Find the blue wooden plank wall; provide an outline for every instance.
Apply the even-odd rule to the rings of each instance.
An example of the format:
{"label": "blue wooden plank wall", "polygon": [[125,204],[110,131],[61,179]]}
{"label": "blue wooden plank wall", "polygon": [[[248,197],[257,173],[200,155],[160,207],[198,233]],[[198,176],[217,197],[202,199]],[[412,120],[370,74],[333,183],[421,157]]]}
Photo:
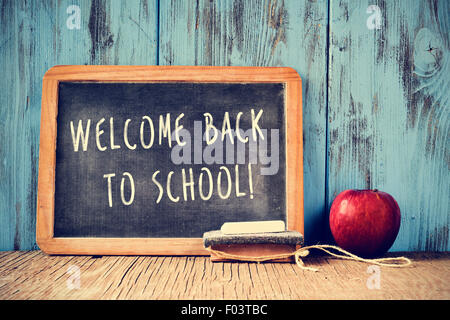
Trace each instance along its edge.
{"label": "blue wooden plank wall", "polygon": [[450,158],[449,119],[450,75],[449,1],[327,0],[196,0],[129,0],[125,1],[87,0],[48,0],[42,1],[0,0],[0,193],[0,250],[18,250],[35,249],[35,226],[41,90],[41,78],[49,67],[60,64],[185,65],[289,66],[295,68],[303,80],[305,212],[305,235],[309,243],[329,242],[328,211],[333,199],[340,191],[351,188],[377,188],[390,193],[398,200],[402,213],[402,225],[392,251],[449,250]]}

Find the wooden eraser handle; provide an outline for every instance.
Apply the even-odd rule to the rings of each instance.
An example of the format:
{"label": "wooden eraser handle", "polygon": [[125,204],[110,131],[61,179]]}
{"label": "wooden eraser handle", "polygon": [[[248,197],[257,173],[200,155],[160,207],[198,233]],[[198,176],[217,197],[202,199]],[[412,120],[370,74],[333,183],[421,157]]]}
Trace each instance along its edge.
{"label": "wooden eraser handle", "polygon": [[228,222],[223,224],[220,231],[224,234],[238,234],[253,233],[276,232],[281,232],[286,231],[285,226],[285,222],[280,220],[274,220],[270,221],[262,221],[240,222]]}

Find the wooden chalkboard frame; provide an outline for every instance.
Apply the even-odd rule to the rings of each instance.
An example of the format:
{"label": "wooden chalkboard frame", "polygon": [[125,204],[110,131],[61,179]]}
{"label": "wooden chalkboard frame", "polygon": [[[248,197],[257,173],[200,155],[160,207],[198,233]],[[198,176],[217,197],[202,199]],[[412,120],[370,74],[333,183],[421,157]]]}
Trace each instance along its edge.
{"label": "wooden chalkboard frame", "polygon": [[106,255],[210,255],[204,248],[201,238],[65,238],[53,236],[54,224],[54,207],[58,96],[58,85],[60,81],[125,82],[170,82],[263,83],[285,83],[286,159],[286,201],[287,229],[296,230],[304,234],[303,195],[302,96],[301,78],[294,69],[286,67],[237,67],[189,66],[84,66],[54,66],[47,71],[43,78],[41,121],[40,132],[39,171],[37,205],[36,239],[40,249],[49,254]]}

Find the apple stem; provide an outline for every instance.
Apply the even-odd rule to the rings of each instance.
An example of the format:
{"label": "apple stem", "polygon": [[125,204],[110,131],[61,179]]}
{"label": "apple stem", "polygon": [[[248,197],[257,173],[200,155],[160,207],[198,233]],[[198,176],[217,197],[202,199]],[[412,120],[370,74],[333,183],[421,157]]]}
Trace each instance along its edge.
{"label": "apple stem", "polygon": [[373,189],[374,192],[378,192],[378,189]]}

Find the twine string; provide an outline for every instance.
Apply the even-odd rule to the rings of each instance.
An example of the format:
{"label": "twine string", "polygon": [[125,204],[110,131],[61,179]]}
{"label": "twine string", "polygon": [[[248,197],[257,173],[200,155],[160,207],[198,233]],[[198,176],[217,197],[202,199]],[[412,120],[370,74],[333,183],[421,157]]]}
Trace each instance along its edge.
{"label": "twine string", "polygon": [[[379,258],[371,259],[362,258],[336,246],[330,245],[312,245],[310,246],[302,247],[293,252],[268,255],[264,256],[253,256],[239,255],[228,253],[218,250],[213,249],[210,247],[206,248],[206,249],[220,258],[242,261],[261,262],[278,259],[288,258],[293,256],[298,267],[302,269],[316,272],[320,270],[314,268],[305,266],[305,265],[302,259],[309,255],[310,249],[318,249],[323,251],[332,256],[337,258],[350,260],[373,264],[388,267],[406,267],[412,264],[410,259],[402,256],[398,257]],[[342,254],[332,253],[329,249],[336,250]]]}

